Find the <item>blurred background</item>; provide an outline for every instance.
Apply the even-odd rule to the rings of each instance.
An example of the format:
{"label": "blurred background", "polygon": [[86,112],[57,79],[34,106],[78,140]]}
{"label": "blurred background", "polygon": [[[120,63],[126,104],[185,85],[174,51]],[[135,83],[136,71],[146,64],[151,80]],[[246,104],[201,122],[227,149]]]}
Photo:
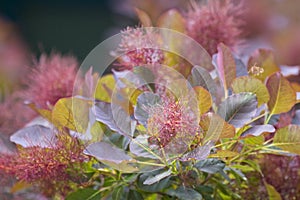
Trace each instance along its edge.
{"label": "blurred background", "polygon": [[1,40],[9,39],[4,37],[11,37],[11,32],[18,33],[21,38],[29,48],[33,54],[37,55],[44,51],[48,53],[53,50],[63,53],[72,53],[81,60],[98,44],[112,34],[118,33],[120,29],[136,23],[136,19],[133,15],[126,15],[126,13],[119,12],[115,5],[118,1],[104,0],[67,0],[63,1],[55,0],[44,0],[46,1],[30,0],[25,1],[19,0],[5,0],[0,2],[0,14],[2,23],[0,25]]}

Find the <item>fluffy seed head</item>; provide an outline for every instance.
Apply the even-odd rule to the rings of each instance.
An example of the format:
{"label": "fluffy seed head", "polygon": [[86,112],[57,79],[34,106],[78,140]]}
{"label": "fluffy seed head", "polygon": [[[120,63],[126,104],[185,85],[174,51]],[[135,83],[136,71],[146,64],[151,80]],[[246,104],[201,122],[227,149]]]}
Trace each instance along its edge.
{"label": "fluffy seed head", "polygon": [[73,88],[77,73],[77,69],[78,65],[77,61],[74,57],[68,56],[64,57],[58,54],[53,54],[50,56],[42,55],[39,60],[35,65],[32,73],[29,78],[27,82],[28,90],[25,95],[27,98],[29,100],[41,107],[46,109],[50,105],[54,105],[60,98],[72,96]]}
{"label": "fluffy seed head", "polygon": [[241,17],[243,14],[243,8],[241,4],[235,5],[232,0],[210,0],[205,4],[198,5],[200,4],[193,3],[189,10],[186,13],[186,24],[187,34],[201,44],[211,55],[217,52],[217,45],[221,42],[230,47],[233,47],[239,43],[242,32],[241,28],[244,23]]}
{"label": "fluffy seed head", "polygon": [[183,153],[188,147],[191,143],[195,136],[200,133],[200,129],[195,116],[193,112],[192,112],[184,106],[183,106],[181,102],[169,97],[163,97],[163,104],[155,106],[150,109],[148,123],[147,122],[148,133],[151,137],[149,139],[149,144],[155,144],[168,151],[172,153]]}
{"label": "fluffy seed head", "polygon": [[159,47],[159,42],[158,44],[159,39],[158,34],[145,29],[139,28],[132,28],[128,27],[127,29],[121,32],[122,37],[121,42],[117,51],[123,55],[119,59],[120,69],[131,69],[136,66],[161,64],[164,59],[163,51]]}

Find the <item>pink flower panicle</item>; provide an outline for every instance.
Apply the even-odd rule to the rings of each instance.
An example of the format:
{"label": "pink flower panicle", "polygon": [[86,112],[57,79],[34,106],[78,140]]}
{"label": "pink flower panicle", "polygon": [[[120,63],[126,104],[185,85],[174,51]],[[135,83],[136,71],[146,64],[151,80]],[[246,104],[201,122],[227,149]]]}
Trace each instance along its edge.
{"label": "pink flower panicle", "polygon": [[163,52],[159,47],[159,42],[158,44],[159,39],[158,35],[154,32],[140,28],[133,28],[127,27],[127,29],[121,32],[122,36],[121,42],[117,51],[122,54],[119,60],[119,65],[121,70],[126,69],[132,70],[131,69],[136,66],[149,65],[161,64],[164,60],[164,56]]}
{"label": "pink flower panicle", "polygon": [[35,147],[23,148],[19,149],[19,153],[14,155],[0,155],[0,171],[4,172],[15,177],[19,180],[35,184],[47,195],[52,195],[56,192],[65,193],[65,189],[68,188],[69,181],[80,181],[82,178],[82,164],[86,161],[87,157],[82,154],[84,147],[76,138],[72,138],[69,136],[63,135],[53,147],[49,148]]}
{"label": "pink flower panicle", "polygon": [[33,71],[29,78],[27,82],[28,90],[25,94],[28,100],[32,101],[34,103],[43,108],[48,108],[48,105],[54,105],[60,98],[72,96],[74,84],[76,78],[78,65],[77,61],[74,57],[68,56],[63,57],[58,54],[53,54],[49,57],[42,55],[39,61],[35,65]]}
{"label": "pink flower panicle", "polygon": [[240,38],[243,32],[242,27],[245,23],[242,18],[244,9],[242,3],[236,4],[231,0],[208,0],[207,4],[203,4],[199,5],[194,2],[191,7],[186,13],[186,26],[187,34],[201,44],[211,55],[217,52],[217,45],[221,42],[228,46],[232,48],[240,42]]}
{"label": "pink flower panicle", "polygon": [[185,151],[191,143],[195,136],[200,133],[200,128],[197,122],[196,118],[193,113],[184,106],[183,106],[181,102],[169,97],[162,97],[163,101],[162,105],[155,106],[151,108],[149,112],[148,127],[148,133],[151,137],[149,139],[149,144],[155,144],[169,151],[174,153],[181,152]]}

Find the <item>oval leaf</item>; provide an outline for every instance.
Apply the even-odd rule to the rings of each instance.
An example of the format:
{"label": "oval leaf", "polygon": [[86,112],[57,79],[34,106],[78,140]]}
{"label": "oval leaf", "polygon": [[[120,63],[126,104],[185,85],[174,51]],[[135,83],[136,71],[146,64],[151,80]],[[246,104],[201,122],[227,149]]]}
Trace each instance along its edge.
{"label": "oval leaf", "polygon": [[238,93],[240,94],[235,94],[230,96],[221,103],[218,109],[218,114],[227,122],[231,124],[237,128],[243,127],[245,123],[249,122],[256,113],[257,102],[256,97],[254,94],[250,93]]}
{"label": "oval leaf", "polygon": [[300,155],[300,126],[294,125],[290,125],[288,126],[280,129],[279,128],[275,134],[273,141],[274,144],[280,148],[286,151]]}
{"label": "oval leaf", "polygon": [[219,74],[221,80],[225,90],[226,92],[228,88],[229,88],[232,82],[236,77],[236,65],[235,60],[232,54],[230,49],[222,43],[221,42],[218,46],[217,61],[217,67]]}
{"label": "oval leaf", "polygon": [[95,190],[91,188],[85,188],[83,189],[79,189],[76,191],[69,194],[66,198],[66,200],[97,200],[101,199],[101,192],[100,194],[99,190]]}
{"label": "oval leaf", "polygon": [[246,76],[242,77],[240,77],[235,79],[232,84],[232,88],[234,93],[249,92],[253,93],[256,95],[258,103],[258,107],[262,104],[268,102],[270,98],[269,93],[265,85],[258,79],[252,77]]}
{"label": "oval leaf", "polygon": [[113,75],[111,74],[109,74],[104,76],[99,79],[96,87],[95,94],[94,94],[96,99],[106,102],[111,102],[111,99],[113,91],[115,87],[115,80]]}
{"label": "oval leaf", "polygon": [[198,86],[196,86],[195,88],[194,86],[194,91],[195,91],[198,102],[200,114],[201,115],[207,112],[208,112],[212,105],[212,99],[210,93],[202,87]]}
{"label": "oval leaf", "polygon": [[86,130],[88,126],[89,120],[89,113],[90,105],[88,101],[83,99],[72,97],[70,98],[63,98],[57,101],[52,111],[52,121],[57,127],[62,128],[60,127],[65,127],[71,130],[81,133],[85,133]]}
{"label": "oval leaf", "polygon": [[217,97],[216,96],[217,87],[216,84],[212,78],[210,74],[207,70],[203,68],[198,66],[194,66],[191,71],[191,76],[189,77],[189,81],[190,83],[193,87],[198,86],[200,86],[207,90],[213,97]]}
{"label": "oval leaf", "polygon": [[172,173],[173,172],[169,169],[170,170],[154,175],[156,176],[151,176],[146,179],[143,183],[143,184],[147,185],[151,185],[157,182],[158,182],[163,179],[171,175]]}
{"label": "oval leaf", "polygon": [[205,142],[204,143],[211,140],[214,141],[216,141],[221,138],[230,138],[234,137],[235,133],[235,128],[231,125],[224,121],[219,115],[212,113],[207,113],[201,117],[200,122],[199,124],[202,129],[203,130],[205,135],[203,141]]}
{"label": "oval leaf", "polygon": [[135,122],[131,120],[131,117],[123,110],[121,106],[116,105],[112,106],[110,103],[102,102],[98,102],[95,104],[94,113],[95,111],[96,120],[101,122],[108,126],[112,131],[115,131],[125,136],[131,135],[132,137],[135,127]]}
{"label": "oval leaf", "polygon": [[32,126],[23,128],[15,133],[10,137],[10,141],[22,146],[23,147],[27,148],[28,147],[32,147],[36,146],[44,148],[47,147],[53,147],[57,140],[55,132],[51,129],[40,125],[34,125]]}
{"label": "oval leaf", "polygon": [[149,92],[145,92],[138,96],[137,104],[134,111],[134,115],[137,120],[146,127],[146,123],[147,124],[149,108],[161,102],[161,100],[159,96],[153,93]]}
{"label": "oval leaf", "polygon": [[196,200],[202,200],[202,195],[195,190],[182,186],[181,186],[176,189],[177,190],[171,189],[166,192],[166,193],[171,196],[176,197],[180,200],[187,200],[191,199]]}
{"label": "oval leaf", "polygon": [[214,145],[214,143],[212,142],[208,142],[208,143],[202,146],[200,146],[189,152],[184,155],[179,159],[182,161],[199,160],[203,160],[205,159],[209,156],[211,149]]}
{"label": "oval leaf", "polygon": [[211,158],[204,160],[200,161],[195,164],[195,167],[201,171],[211,174],[217,173],[218,172],[223,171],[224,167],[225,167],[225,163],[221,160],[213,158]]}
{"label": "oval leaf", "polygon": [[264,133],[270,133],[275,132],[275,128],[271,125],[267,124],[269,125],[257,125],[248,129],[240,135],[242,136],[240,137],[255,136],[259,136]]}
{"label": "oval leaf", "polygon": [[104,142],[98,142],[96,143],[90,144],[84,151],[85,154],[88,155],[92,156],[99,160],[100,161],[108,161],[113,162],[117,164],[119,164],[123,161],[129,161],[133,159],[125,153],[126,152],[109,144]]}
{"label": "oval leaf", "polygon": [[277,114],[285,112],[287,112],[295,105],[296,101],[296,94],[292,87],[291,86],[288,80],[286,80],[280,73],[276,73],[269,77],[266,84],[270,95],[270,100],[268,103],[268,107],[270,111],[270,114]]}

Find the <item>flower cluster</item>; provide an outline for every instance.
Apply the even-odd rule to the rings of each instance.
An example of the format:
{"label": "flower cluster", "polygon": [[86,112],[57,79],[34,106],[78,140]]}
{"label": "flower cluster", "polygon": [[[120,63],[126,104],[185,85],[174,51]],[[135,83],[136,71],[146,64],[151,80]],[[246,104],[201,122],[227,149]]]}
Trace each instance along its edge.
{"label": "flower cluster", "polygon": [[241,41],[241,37],[242,31],[241,27],[244,23],[241,17],[243,13],[243,8],[242,4],[237,5],[231,0],[220,1],[218,0],[210,0],[204,5],[199,5],[195,3],[192,6],[186,13],[186,26],[187,34],[194,39],[206,49],[211,55],[217,52],[217,45],[222,42],[228,46],[233,48]]}
{"label": "flower cluster", "polygon": [[121,55],[119,61],[120,69],[132,69],[132,67],[138,66],[149,65],[162,64],[164,57],[163,51],[159,47],[159,37],[157,33],[141,28],[132,28],[128,27],[128,28],[120,33],[122,38],[118,51]]}
{"label": "flower cluster", "polygon": [[148,133],[151,137],[149,138],[149,142],[163,148],[167,151],[174,153],[183,153],[188,148],[195,136],[200,134],[200,128],[197,122],[197,119],[193,112],[190,110],[179,101],[176,101],[173,97],[162,97],[162,104],[151,107],[149,111],[149,117],[147,125]]}
{"label": "flower cluster", "polygon": [[84,147],[77,139],[64,134],[59,136],[61,138],[51,148],[44,148],[36,146],[24,148],[20,148],[18,154],[6,155],[1,155],[0,160],[0,171],[4,172],[9,175],[12,175],[19,180],[29,183],[38,184],[43,193],[50,196],[57,192],[62,193],[68,192],[70,180],[77,182],[80,182],[83,177],[82,170],[82,164],[86,161],[87,157],[82,154]]}
{"label": "flower cluster", "polygon": [[50,56],[42,55],[39,60],[35,64],[33,71],[30,75],[27,82],[28,89],[25,93],[25,99],[30,101],[43,108],[47,108],[54,105],[60,98],[72,96],[74,87],[75,80],[77,75],[78,62],[74,57],[70,56],[62,56],[58,54],[53,54]]}

